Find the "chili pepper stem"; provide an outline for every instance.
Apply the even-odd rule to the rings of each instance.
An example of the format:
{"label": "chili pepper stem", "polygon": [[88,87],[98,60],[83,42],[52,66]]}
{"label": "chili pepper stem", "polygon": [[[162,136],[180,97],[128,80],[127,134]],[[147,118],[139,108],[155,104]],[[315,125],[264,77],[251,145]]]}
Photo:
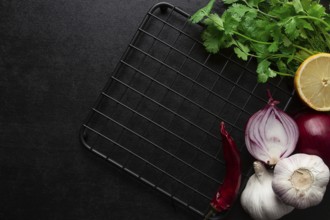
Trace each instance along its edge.
{"label": "chili pepper stem", "polygon": [[204,220],[208,220],[214,213],[215,215],[215,211],[213,209],[209,209],[211,210],[205,215]]}

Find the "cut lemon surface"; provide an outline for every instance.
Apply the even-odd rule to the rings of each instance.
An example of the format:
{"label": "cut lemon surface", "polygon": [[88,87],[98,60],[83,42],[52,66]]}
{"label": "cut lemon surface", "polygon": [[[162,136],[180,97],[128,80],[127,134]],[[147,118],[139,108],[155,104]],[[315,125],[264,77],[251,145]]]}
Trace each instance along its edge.
{"label": "cut lemon surface", "polygon": [[300,66],[297,71],[295,75],[294,82],[295,88],[300,98],[310,107],[315,110],[320,111],[330,111],[330,54],[326,53],[320,53],[311,56],[304,61]]}

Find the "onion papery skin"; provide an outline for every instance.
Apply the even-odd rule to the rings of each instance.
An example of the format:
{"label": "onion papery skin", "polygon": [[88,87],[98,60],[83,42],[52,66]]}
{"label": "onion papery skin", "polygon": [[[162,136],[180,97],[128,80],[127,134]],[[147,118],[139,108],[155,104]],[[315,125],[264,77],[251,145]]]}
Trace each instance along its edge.
{"label": "onion papery skin", "polygon": [[270,98],[268,104],[262,109],[257,112],[251,116],[247,123],[245,131],[245,141],[247,149],[252,156],[256,159],[263,162],[268,165],[272,166],[276,164],[279,159],[283,158],[288,157],[295,149],[298,139],[299,133],[297,125],[291,116],[286,113],[277,107],[276,108],[277,101]]}
{"label": "onion papery skin", "polygon": [[312,155],[316,155],[322,158],[325,163],[330,166],[330,113],[311,111],[306,111],[295,115],[294,119],[298,125],[299,133],[300,133],[296,149],[295,151],[298,153],[304,153]]}

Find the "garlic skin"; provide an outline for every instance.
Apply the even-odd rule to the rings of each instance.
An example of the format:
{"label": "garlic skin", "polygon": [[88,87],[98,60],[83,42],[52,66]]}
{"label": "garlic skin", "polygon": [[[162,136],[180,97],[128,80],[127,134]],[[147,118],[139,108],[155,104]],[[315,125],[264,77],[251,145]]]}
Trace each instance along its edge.
{"label": "garlic skin", "polygon": [[272,188],[272,184],[273,174],[267,170],[263,163],[259,161],[254,161],[253,165],[255,172],[249,179],[246,186],[241,195],[240,201],[243,208],[253,219],[258,220],[273,220],[278,219],[291,212],[295,208],[285,204],[277,197]]}
{"label": "garlic skin", "polygon": [[272,183],[272,188],[279,198],[285,203],[299,209],[304,209],[309,207],[318,205],[322,200],[330,177],[329,169],[319,156],[299,153],[279,161],[274,169],[274,177]]}

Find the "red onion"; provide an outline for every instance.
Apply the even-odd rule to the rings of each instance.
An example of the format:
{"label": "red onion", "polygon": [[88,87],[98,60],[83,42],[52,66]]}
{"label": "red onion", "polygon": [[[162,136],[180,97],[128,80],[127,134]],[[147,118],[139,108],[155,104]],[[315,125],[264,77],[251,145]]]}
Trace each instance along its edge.
{"label": "red onion", "polygon": [[310,112],[304,112],[297,114],[294,118],[298,126],[300,135],[298,141],[296,149],[297,152],[309,154],[316,155],[322,158],[327,165],[330,166],[330,114],[321,112],[308,111]]}
{"label": "red onion", "polygon": [[245,134],[245,141],[247,149],[252,156],[256,159],[261,161],[271,166],[276,164],[277,161],[290,155],[295,149],[299,134],[297,125],[293,119],[287,114],[276,106],[279,102],[273,99],[269,92],[269,99],[268,103],[265,107],[254,114],[250,118],[247,123]]}

